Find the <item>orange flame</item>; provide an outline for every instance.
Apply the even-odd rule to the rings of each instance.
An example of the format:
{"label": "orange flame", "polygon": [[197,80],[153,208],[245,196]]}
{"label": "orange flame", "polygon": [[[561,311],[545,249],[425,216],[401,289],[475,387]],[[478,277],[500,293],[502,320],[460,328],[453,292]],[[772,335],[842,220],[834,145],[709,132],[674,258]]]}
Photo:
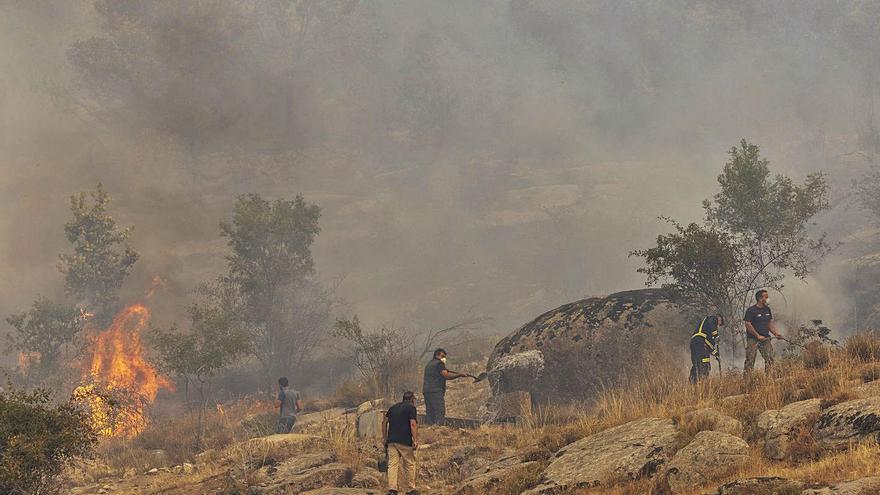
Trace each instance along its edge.
{"label": "orange flame", "polygon": [[104,436],[122,436],[131,437],[143,430],[147,423],[142,404],[134,401],[134,410],[120,413],[117,421],[110,421],[109,404],[94,394],[94,383],[99,383],[109,391],[120,390],[134,395],[147,403],[153,403],[160,388],[172,390],[173,386],[168,379],[160,375],[146,359],[145,354],[140,338],[140,333],[147,325],[150,315],[149,310],[143,304],[132,304],[121,310],[114,318],[110,326],[97,336],[87,379],[91,380],[93,384],[80,387],[79,393],[87,397],[87,401],[91,407],[93,424]]}

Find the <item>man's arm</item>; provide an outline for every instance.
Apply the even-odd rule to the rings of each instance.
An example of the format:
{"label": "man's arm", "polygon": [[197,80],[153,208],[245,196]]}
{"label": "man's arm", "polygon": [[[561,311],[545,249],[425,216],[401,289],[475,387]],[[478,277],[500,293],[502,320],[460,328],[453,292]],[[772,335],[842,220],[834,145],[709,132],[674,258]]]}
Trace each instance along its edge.
{"label": "man's arm", "polygon": [[439,373],[447,380],[454,380],[460,378],[467,377],[471,377],[471,375],[463,373],[456,372],[444,369]]}
{"label": "man's arm", "polygon": [[763,336],[758,333],[750,321],[744,321],[747,331],[750,334],[758,340],[761,341],[766,339],[767,338]]}
{"label": "man's arm", "polygon": [[412,436],[413,450],[417,449],[418,445],[417,437],[417,433],[418,429],[417,422],[415,419],[410,419],[410,425]]}
{"label": "man's arm", "polygon": [[303,409],[303,407],[301,399],[298,398],[295,403],[296,411],[297,412],[301,412]]}
{"label": "man's arm", "polygon": [[383,443],[386,447],[388,444],[388,419],[387,414],[383,415],[381,431],[382,431],[383,439]]}
{"label": "man's arm", "polygon": [[771,319],[768,323],[769,328],[771,333],[777,338],[781,338],[781,334],[777,331],[774,320]]}

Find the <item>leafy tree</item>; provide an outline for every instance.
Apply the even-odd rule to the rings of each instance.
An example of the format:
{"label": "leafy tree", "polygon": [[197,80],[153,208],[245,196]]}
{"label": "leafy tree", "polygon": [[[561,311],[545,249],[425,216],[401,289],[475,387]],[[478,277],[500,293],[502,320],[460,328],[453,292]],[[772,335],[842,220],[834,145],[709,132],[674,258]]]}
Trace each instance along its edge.
{"label": "leafy tree", "polygon": [[[828,208],[828,184],[823,173],[809,174],[801,186],[781,174],[771,178],[768,160],[761,158],[758,147],[743,139],[738,147],[733,147],[729,152],[730,157],[718,179],[720,190],[714,197],[703,202],[706,216],[702,226],[694,223],[684,227],[673,221],[676,232],[659,236],[655,247],[633,251],[631,255],[643,258],[646,265],[638,270],[647,275],[647,285],[661,283],[663,287],[675,290],[684,303],[700,307],[702,311],[719,311],[730,321],[736,321],[751,302],[753,292],[762,287],[781,291],[787,273],[803,280],[832,247],[823,234],[814,239],[809,232],[815,216]],[[734,325],[727,325],[728,343],[736,345]]]}
{"label": "leafy tree", "polygon": [[647,285],[652,286],[659,282],[665,287],[673,289],[685,299],[688,305],[705,308],[717,308],[727,315],[732,313],[732,305],[736,299],[735,287],[729,283],[735,278],[739,268],[737,247],[728,233],[709,226],[701,226],[693,222],[685,227],[671,219],[663,218],[675,228],[675,233],[662,234],[657,237],[656,246],[648,249],[634,251],[630,254],[644,258],[646,266],[639,268],[638,272],[647,275]]}
{"label": "leafy tree", "polygon": [[229,270],[228,281],[239,293],[241,318],[249,332],[255,355],[259,361],[267,384],[275,377],[291,371],[295,359],[310,352],[317,343],[314,332],[323,330],[320,321],[303,323],[312,326],[303,331],[303,327],[296,327],[291,319],[294,291],[308,280],[315,270],[310,248],[320,230],[318,223],[320,208],[308,203],[299,195],[293,200],[278,200],[270,202],[255,194],[240,196],[236,201],[231,222],[220,222],[221,235],[227,238],[232,252],[227,258]]}
{"label": "leafy tree", "polygon": [[0,492],[13,495],[26,495],[56,493],[60,491],[58,477],[72,459],[89,454],[95,446],[96,434],[90,425],[88,409],[74,399],[58,405],[51,405],[49,391],[38,389],[28,392],[14,388],[10,383],[7,391],[0,390]]}
{"label": "leafy tree", "polygon": [[95,313],[96,321],[101,324],[107,323],[114,311],[117,300],[117,291],[140,255],[126,243],[131,233],[131,229],[118,229],[115,220],[106,212],[112,198],[99,181],[94,191],[89,192],[92,202],[88,201],[84,192],[71,196],[71,210],[73,218],[65,224],[65,232],[68,240],[73,246],[73,253],[61,254],[59,268],[65,276],[65,287],[68,293],[84,302],[89,309]]}
{"label": "leafy tree", "polygon": [[160,367],[183,378],[188,398],[191,384],[195,385],[199,398],[198,416],[199,430],[198,444],[203,437],[205,411],[210,397],[212,382],[217,373],[233,363],[240,357],[249,353],[249,336],[244,330],[239,317],[226,306],[214,304],[224,296],[215,292],[213,300],[192,305],[189,309],[191,327],[189,332],[179,332],[173,326],[169,331],[155,331],[155,347],[159,354]]}
{"label": "leafy tree", "polygon": [[49,378],[68,359],[79,355],[82,350],[82,342],[77,339],[83,327],[84,318],[80,309],[70,304],[54,302],[40,296],[28,311],[9,316],[6,320],[15,330],[7,335],[10,350],[20,352],[26,362],[20,371],[39,382]]}

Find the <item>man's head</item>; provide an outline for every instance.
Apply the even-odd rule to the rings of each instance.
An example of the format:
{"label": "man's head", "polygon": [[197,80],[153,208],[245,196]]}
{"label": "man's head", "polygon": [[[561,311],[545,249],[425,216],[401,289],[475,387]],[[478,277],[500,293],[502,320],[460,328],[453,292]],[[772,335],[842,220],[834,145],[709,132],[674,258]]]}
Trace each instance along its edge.
{"label": "man's head", "polygon": [[445,363],[447,355],[446,351],[441,348],[439,348],[434,351],[433,358],[441,361]]}
{"label": "man's head", "polygon": [[286,377],[280,377],[278,380],[279,387],[284,388],[288,387],[289,383],[288,378]]}
{"label": "man's head", "polygon": [[717,324],[717,326],[722,326],[724,325],[724,321],[723,316],[719,314],[715,316]]}
{"label": "man's head", "polygon": [[769,299],[769,294],[767,290],[763,290],[756,291],[755,296],[756,300],[759,305],[766,305]]}
{"label": "man's head", "polygon": [[406,391],[403,395],[403,402],[407,402],[414,403],[414,393],[410,391]]}

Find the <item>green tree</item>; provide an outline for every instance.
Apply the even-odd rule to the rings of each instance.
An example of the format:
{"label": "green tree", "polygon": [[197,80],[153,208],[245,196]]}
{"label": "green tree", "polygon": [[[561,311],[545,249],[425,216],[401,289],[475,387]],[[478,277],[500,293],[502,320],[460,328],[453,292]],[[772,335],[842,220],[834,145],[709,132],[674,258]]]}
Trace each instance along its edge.
{"label": "green tree", "polygon": [[716,308],[726,315],[731,315],[736,299],[735,287],[729,284],[735,277],[739,268],[737,247],[729,234],[712,227],[692,223],[684,227],[672,219],[664,218],[676,231],[672,233],[658,235],[656,246],[648,249],[633,251],[631,255],[643,257],[646,265],[637,270],[647,276],[646,285],[651,286],[661,282],[665,288],[674,289],[689,306],[705,308]]}
{"label": "green tree", "polygon": [[298,365],[297,356],[307,355],[317,343],[322,328],[320,322],[298,322],[290,318],[297,290],[313,274],[314,266],[310,248],[320,230],[318,223],[320,212],[319,206],[307,203],[300,195],[293,200],[277,200],[270,203],[254,193],[237,197],[231,222],[220,222],[221,235],[227,238],[232,252],[227,258],[229,271],[228,282],[234,286],[240,295],[240,314],[250,335],[254,353],[261,365],[263,376],[268,386],[274,377],[289,373]]}
{"label": "green tree", "polygon": [[20,370],[29,383],[33,381],[40,383],[53,376],[68,359],[78,356],[83,349],[83,342],[78,337],[83,327],[84,319],[81,310],[71,304],[54,302],[40,296],[28,311],[9,316],[6,320],[12,327],[14,331],[7,334],[9,349],[21,353],[24,363],[19,364],[25,368]]}
{"label": "green tree", "polygon": [[188,309],[191,325],[189,332],[180,332],[174,327],[166,331],[156,330],[154,337],[154,344],[159,356],[160,367],[165,371],[176,375],[184,380],[187,397],[189,399],[190,386],[194,386],[199,395],[199,401],[197,410],[199,427],[196,441],[199,445],[204,435],[205,413],[210,398],[213,381],[216,375],[240,357],[250,352],[249,335],[244,329],[238,315],[231,311],[228,305],[217,304],[218,300],[222,300],[223,295],[215,291],[211,295],[208,301],[194,304]]}
{"label": "green tree", "polygon": [[95,315],[96,322],[103,325],[111,318],[117,303],[117,291],[140,255],[127,244],[132,229],[119,229],[115,221],[107,212],[111,197],[99,181],[95,190],[89,193],[92,202],[87,200],[86,193],[82,192],[71,197],[71,207],[72,219],[65,224],[65,231],[68,241],[73,245],[73,253],[61,254],[59,268],[65,276],[65,287],[68,293],[83,302]]}
{"label": "green tree", "polygon": [[[720,190],[714,197],[703,202],[706,215],[703,225],[691,224],[685,228],[673,221],[676,232],[658,237],[656,246],[630,253],[644,259],[646,265],[638,270],[646,275],[648,286],[658,283],[677,292],[685,304],[699,306],[702,312],[720,311],[730,321],[739,321],[738,317],[751,302],[753,292],[762,287],[781,291],[787,274],[803,280],[833,246],[828,243],[824,234],[813,237],[810,232],[815,216],[828,208],[828,186],[824,173],[809,174],[801,186],[782,174],[771,177],[768,160],[760,157],[759,147],[743,139],[738,147],[733,147],[729,152],[730,157],[718,179]],[[728,343],[736,345],[734,325],[727,325]]]}
{"label": "green tree", "polygon": [[49,392],[39,389],[29,392],[19,390],[8,384],[8,390],[0,391],[0,493],[15,495],[27,495],[57,493],[61,490],[58,477],[72,459],[90,454],[95,445],[97,437],[90,424],[88,408],[73,399],[58,405],[52,405]]}

